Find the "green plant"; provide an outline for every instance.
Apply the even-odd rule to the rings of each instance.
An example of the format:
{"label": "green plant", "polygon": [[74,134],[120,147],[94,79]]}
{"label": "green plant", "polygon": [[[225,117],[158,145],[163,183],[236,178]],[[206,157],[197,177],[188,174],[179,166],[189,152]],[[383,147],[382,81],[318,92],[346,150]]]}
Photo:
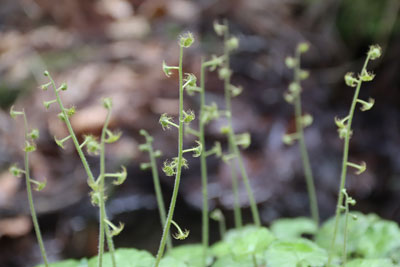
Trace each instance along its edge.
{"label": "green plant", "polygon": [[24,126],[25,145],[24,150],[24,171],[16,166],[18,165],[12,165],[9,170],[11,174],[17,177],[21,177],[22,174],[24,174],[26,183],[26,188],[30,211],[35,232],[36,236],[38,242],[45,267],[49,266],[45,248],[38,221],[34,205],[32,193],[32,189],[31,185],[34,184],[35,186],[35,190],[40,191],[46,186],[46,181],[39,181],[35,180],[30,177],[29,156],[30,153],[36,150],[35,140],[39,138],[39,129],[34,129],[30,130],[28,123],[26,114],[24,110],[20,111],[15,111],[12,106],[10,110],[10,115],[12,118],[16,118],[16,116],[23,116]]}
{"label": "green plant", "polygon": [[[189,125],[185,127],[185,132],[193,135],[199,138],[199,145],[205,150],[206,145],[205,138],[205,128],[206,124],[215,119],[219,118],[220,112],[215,102],[210,105],[206,105],[205,96],[205,80],[206,68],[208,67],[211,71],[216,69],[216,67],[221,65],[223,60],[214,56],[211,60],[205,62],[204,58],[201,59],[200,76],[200,87],[198,87],[196,83],[197,79],[193,74],[188,74],[186,80],[191,80],[192,82],[188,84],[185,88],[188,94],[193,96],[196,91],[200,94],[200,108],[198,124],[198,131],[192,129]],[[206,151],[200,155],[202,189],[203,204],[202,205],[202,234],[203,256],[203,266],[206,266],[206,261],[209,242],[209,218],[208,195],[208,189],[207,164],[206,159],[208,156],[215,155],[220,158],[222,154],[221,145],[219,142],[215,142],[214,146],[210,150]]]}
{"label": "green plant", "polygon": [[178,128],[178,156],[170,162],[164,162],[163,171],[169,176],[175,175],[175,179],[173,192],[167,217],[156,258],[155,267],[159,266],[161,259],[163,255],[168,234],[169,234],[170,226],[172,222],[177,197],[180,183],[182,167],[187,166],[186,160],[183,157],[183,153],[194,151],[194,156],[200,156],[201,152],[201,145],[191,149],[183,150],[183,123],[190,123],[194,118],[194,113],[190,111],[185,112],[183,108],[183,92],[185,87],[193,83],[193,78],[191,75],[183,85],[183,69],[182,65],[183,61],[183,49],[191,46],[195,40],[191,33],[187,33],[179,37],[180,54],[179,55],[179,66],[167,66],[163,61],[163,68],[164,72],[168,77],[172,74],[171,70],[178,70],[179,80],[179,123],[178,125],[172,122],[172,118],[166,114],[162,114],[159,121],[163,128],[164,129],[168,129],[172,126]]}
{"label": "green plant", "polygon": [[[226,20],[223,24],[214,23],[214,27],[217,34],[224,37],[224,56],[213,56],[207,62],[202,57],[200,69],[200,87],[195,74],[184,73],[182,67],[184,49],[190,47],[194,40],[191,33],[182,35],[179,39],[180,50],[178,66],[169,66],[163,61],[163,70],[168,77],[177,69],[179,76],[179,116],[177,124],[169,114],[161,114],[159,122],[164,130],[174,128],[178,128],[178,155],[163,163],[162,169],[167,176],[176,176],[168,214],[166,214],[161,191],[156,160],[162,153],[153,149],[153,139],[144,129],[139,132],[147,141],[139,146],[139,150],[148,152],[150,161],[141,164],[142,169],[151,168],[163,232],[156,257],[145,251],[129,248],[114,248],[112,237],[122,231],[123,224],[116,226],[107,218],[105,203],[107,194],[105,190],[106,178],[111,178],[114,185],[122,184],[127,176],[126,169],[122,166],[122,171],[108,174],[105,170],[105,144],[117,141],[121,134],[108,130],[112,105],[110,98],[103,99],[103,105],[108,110],[99,143],[94,136],[85,136],[80,144],[72,128],[69,118],[75,113],[75,107],[64,108],[59,93],[67,89],[67,85],[63,84],[58,88],[49,73],[44,73],[51,81],[41,87],[46,90],[49,86],[53,87],[56,99],[44,102],[45,107],[49,108],[53,103],[57,103],[62,111],[57,115],[66,125],[69,132],[67,137],[55,140],[58,145],[63,148],[66,141],[71,139],[87,173],[93,204],[98,205],[100,221],[99,232],[99,252],[95,257],[79,260],[68,260],[48,265],[45,259],[45,267],[113,267],[117,266],[130,267],[146,267],[150,266],[169,267],[259,267],[263,266],[274,267],[310,267],[341,266],[361,267],[366,266],[389,267],[400,263],[400,229],[397,223],[383,220],[374,214],[365,215],[357,212],[350,212],[350,205],[355,205],[355,200],[349,196],[345,187],[346,167],[356,168],[358,174],[365,170],[366,163],[356,164],[348,161],[349,140],[351,136],[351,124],[356,103],[360,103],[363,111],[370,109],[374,102],[372,98],[368,102],[358,99],[359,90],[363,81],[370,81],[375,76],[366,70],[367,62],[380,56],[380,49],[376,46],[371,47],[361,73],[357,78],[350,74],[345,75],[346,84],[356,89],[349,115],[343,119],[335,118],[340,138],[345,139],[341,181],[336,215],[318,227],[318,213],[312,175],[304,140],[303,128],[311,123],[312,117],[308,115],[302,115],[300,94],[301,90],[300,82],[307,77],[308,73],[300,68],[300,57],[309,47],[305,44],[300,44],[297,49],[295,58],[286,59],[287,66],[294,69],[294,80],[284,98],[295,105],[296,133],[285,135],[284,142],[289,143],[299,140],[309,195],[312,218],[286,218],[275,220],[269,228],[262,226],[254,197],[238,147],[247,148],[250,144],[250,137],[249,133],[237,134],[233,131],[231,104],[232,98],[241,92],[241,88],[231,84],[232,71],[229,64],[230,53],[238,47],[238,39],[230,36]],[[202,243],[177,246],[172,248],[170,232],[171,224],[176,228],[176,232],[171,236],[180,240],[188,237],[189,230],[181,228],[173,217],[183,168],[188,168],[188,162],[184,157],[184,153],[192,153],[194,157],[200,157],[203,204],[202,202]],[[225,219],[221,211],[217,209],[209,214],[208,197],[207,156],[215,155],[230,163],[235,206],[234,214],[236,228],[226,231]],[[220,111],[215,103],[206,104],[205,91],[205,79],[207,67],[211,72],[218,68],[220,77],[224,82],[225,110]],[[225,115],[229,124],[222,128],[222,133],[228,136],[228,154],[222,155],[221,143],[216,142],[211,149],[206,150],[205,129],[208,122]],[[29,178],[29,168],[28,153],[35,149],[34,139],[40,135],[36,129],[29,132],[24,112],[11,110],[11,116],[23,115],[25,123],[25,171],[13,165],[9,170],[17,176],[25,173],[27,185],[36,184],[39,190],[45,185]],[[238,165],[250,202],[254,225],[243,225],[239,203],[237,195],[238,185],[234,163]],[[200,93],[200,105],[198,129],[193,129],[188,125],[196,118],[193,111],[183,109],[183,94],[185,90],[190,95]],[[84,147],[89,154],[100,155],[100,175],[96,180],[83,152]],[[218,221],[221,240],[209,247],[209,218]],[[193,147],[184,149],[183,142],[183,132],[191,134],[199,139]],[[108,244],[109,252],[104,253],[104,238]],[[31,209],[34,213],[32,198],[28,190]],[[38,229],[36,215],[32,215],[36,229]],[[38,238],[40,247],[44,249],[39,232]],[[315,241],[305,238],[313,234]],[[167,245],[168,250],[164,257],[164,250]],[[358,220],[349,220],[350,216]]]}
{"label": "green plant", "polygon": [[367,71],[367,66],[370,60],[375,60],[381,56],[381,48],[378,46],[371,46],[368,53],[360,74],[356,78],[353,73],[347,73],[344,78],[347,86],[356,88],[348,115],[342,119],[335,118],[335,122],[338,128],[339,137],[344,140],[342,167],[336,212],[336,216],[335,225],[332,238],[331,247],[329,255],[328,266],[331,264],[333,254],[332,253],[333,247],[335,243],[339,220],[339,216],[342,211],[344,192],[346,182],[347,168],[349,166],[357,169],[356,174],[361,174],[366,168],[365,162],[358,164],[352,163],[348,161],[349,147],[350,138],[352,134],[351,126],[354,115],[356,104],[360,102],[362,111],[366,111],[372,108],[374,101],[371,97],[368,102],[362,100],[358,98],[361,86],[363,82],[372,81],[375,75],[372,73]]}
{"label": "green plant", "polygon": [[[163,227],[166,222],[166,214],[164,201],[160,183],[159,179],[159,175],[156,160],[156,158],[161,156],[162,152],[159,150],[154,151],[152,143],[153,143],[153,137],[148,134],[148,132],[142,129],[140,130],[140,134],[145,137],[146,143],[140,145],[139,148],[142,151],[147,151],[149,154],[150,162],[143,163],[142,162],[140,166],[143,171],[149,168],[152,170],[153,182],[156,195],[157,203],[160,215],[161,226]],[[172,242],[170,237],[168,235],[167,240],[167,249],[172,249]]]}
{"label": "green plant", "polygon": [[302,90],[301,81],[309,77],[309,72],[301,69],[301,55],[309,50],[309,45],[306,43],[300,43],[297,47],[295,57],[287,57],[285,61],[287,67],[294,70],[294,80],[289,86],[289,91],[284,94],[284,97],[287,102],[294,105],[296,128],[296,132],[291,134],[285,134],[283,137],[283,142],[288,145],[293,144],[294,140],[298,140],[300,149],[304,172],[309,198],[311,215],[316,225],[319,225],[319,216],[318,205],[313,175],[304,137],[304,128],[311,125],[313,119],[311,115],[307,114],[303,114],[302,110],[301,95]]}
{"label": "green plant", "polygon": [[[71,138],[79,155],[87,175],[88,175],[88,186],[92,189],[91,196],[93,205],[99,206],[99,234],[98,267],[103,267],[104,238],[106,239],[111,256],[113,267],[117,266],[114,250],[115,250],[112,236],[119,234],[123,228],[123,224],[120,223],[119,228],[108,220],[105,207],[105,202],[107,197],[105,194],[105,178],[114,178],[113,185],[120,185],[125,181],[127,174],[125,167],[122,166],[122,171],[115,173],[105,173],[105,143],[112,143],[118,140],[121,134],[119,133],[114,133],[108,129],[109,122],[111,117],[112,101],[108,98],[103,99],[103,105],[107,111],[107,115],[101,133],[100,143],[97,142],[93,136],[86,136],[83,142],[79,143],[78,139],[75,134],[69,119],[75,112],[75,107],[65,108],[60,97],[60,92],[67,90],[67,84],[65,83],[58,87],[48,71],[44,71],[44,75],[49,78],[50,82],[41,86],[43,90],[47,90],[50,85],[52,86],[56,99],[43,103],[47,110],[52,103],[57,103],[61,111],[58,115],[61,121],[65,123],[70,135],[60,140],[55,137],[55,142],[62,148],[64,148],[64,142]],[[96,180],[82,149],[86,146],[88,154],[100,154],[100,172],[99,176]]]}
{"label": "green plant", "polygon": [[[226,134],[228,138],[229,155],[225,156],[224,159],[228,162],[231,160],[236,160],[238,164],[240,171],[248,196],[254,223],[256,226],[260,226],[261,222],[253,192],[251,188],[247,172],[245,168],[238,145],[240,145],[245,148],[250,145],[250,134],[235,135],[233,127],[232,119],[231,98],[240,94],[242,90],[241,87],[238,87],[231,84],[231,79],[232,71],[230,68],[230,53],[234,50],[238,48],[239,44],[238,38],[230,35],[228,23],[225,19],[224,24],[214,23],[214,29],[219,36],[223,36],[224,40],[224,53],[222,67],[219,67],[218,77],[224,81],[225,111],[228,121],[228,125],[222,129],[222,132]],[[234,164],[230,164],[232,176],[232,185],[234,196],[234,204],[235,226],[238,228],[242,226],[242,218],[239,204],[236,172]]]}

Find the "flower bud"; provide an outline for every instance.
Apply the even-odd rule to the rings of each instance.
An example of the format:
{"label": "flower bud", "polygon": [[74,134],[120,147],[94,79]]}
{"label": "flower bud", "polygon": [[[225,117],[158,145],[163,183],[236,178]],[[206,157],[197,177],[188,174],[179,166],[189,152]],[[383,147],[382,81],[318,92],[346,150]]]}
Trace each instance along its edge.
{"label": "flower bud", "polygon": [[103,106],[108,110],[110,110],[112,107],[112,102],[111,98],[107,98],[109,97],[103,99]]}
{"label": "flower bud", "polygon": [[298,52],[300,53],[304,53],[308,51],[309,49],[309,44],[305,42],[301,42],[303,43],[300,43],[297,47]]}
{"label": "flower bud", "polygon": [[286,57],[285,62],[286,66],[290,69],[294,68],[296,66],[297,62],[297,60],[295,58],[291,57]]}
{"label": "flower bud", "polygon": [[228,50],[231,51],[236,50],[239,46],[239,39],[236,37],[231,37],[230,39],[226,41],[226,44],[225,44]]}
{"label": "flower bud", "polygon": [[225,35],[224,34],[227,30],[227,26],[222,24],[220,24],[216,21],[214,21],[213,25],[214,31],[215,31],[217,35],[221,36]]}

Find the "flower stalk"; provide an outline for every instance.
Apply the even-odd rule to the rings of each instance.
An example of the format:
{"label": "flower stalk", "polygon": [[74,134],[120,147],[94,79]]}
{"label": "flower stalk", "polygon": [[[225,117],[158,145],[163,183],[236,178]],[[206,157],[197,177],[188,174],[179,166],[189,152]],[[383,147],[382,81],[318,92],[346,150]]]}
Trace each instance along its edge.
{"label": "flower stalk", "polygon": [[[153,144],[152,146],[153,141],[153,137],[148,134],[148,132],[142,129],[140,130],[140,134],[145,137],[146,143],[139,147],[141,151],[147,151],[149,155],[150,161],[149,163],[142,163],[140,168],[144,169],[151,168],[153,180],[154,187],[160,216],[161,226],[163,227],[166,223],[166,213],[164,201],[160,183],[158,170],[156,162],[156,157],[161,156],[161,151],[154,151]],[[172,249],[172,241],[169,235],[167,238],[167,250]]]}
{"label": "flower stalk", "polygon": [[[170,229],[176,204],[177,197],[180,183],[182,168],[185,162],[183,155],[183,125],[185,117],[184,113],[183,104],[183,89],[184,91],[183,82],[183,52],[184,48],[190,47],[194,41],[193,35],[190,33],[182,35],[179,39],[179,47],[180,45],[179,60],[178,72],[179,80],[179,115],[178,136],[178,155],[176,164],[176,168],[169,174],[175,174],[175,179],[173,191],[167,217],[162,236],[157,254],[156,259],[154,266],[158,267],[164,252],[167,239]],[[167,76],[171,75],[170,71],[166,71]],[[161,123],[164,129],[165,124]],[[165,72],[165,65],[164,70]]]}
{"label": "flower stalk", "polygon": [[[229,33],[228,23],[225,19],[224,25],[214,24],[214,27],[218,35],[223,35],[224,41],[224,58],[223,67],[219,69],[219,76],[224,82],[225,108],[228,121],[227,131],[229,148],[229,153],[235,155],[239,168],[248,196],[254,224],[257,226],[261,226],[260,218],[256,202],[254,196],[244,164],[238,145],[235,141],[235,134],[233,128],[231,109],[232,88],[231,79],[232,70],[230,68],[230,52],[238,48],[238,39],[235,37],[231,37]],[[237,178],[234,164],[230,164],[232,175],[232,185],[234,196],[234,204],[235,226],[239,229],[242,225],[242,218],[240,210],[240,206],[238,197]],[[217,28],[216,25],[220,25]]]}
{"label": "flower stalk", "polygon": [[304,128],[312,124],[312,118],[310,114],[303,115],[301,99],[301,81],[308,77],[308,72],[301,69],[301,55],[309,49],[309,45],[306,43],[300,43],[297,47],[295,55],[295,58],[290,57],[286,58],[286,66],[294,70],[294,81],[290,84],[289,89],[284,95],[286,101],[294,105],[296,128],[296,132],[291,134],[285,134],[282,139],[285,144],[292,145],[297,140],[299,144],[304,173],[309,199],[310,211],[312,219],[317,226],[319,225],[319,213],[313,174],[305,142],[304,133]]}
{"label": "flower stalk", "polygon": [[331,244],[329,253],[328,262],[327,266],[330,267],[332,262],[333,254],[333,250],[336,240],[339,222],[339,218],[342,211],[342,206],[344,195],[343,191],[345,188],[347,173],[347,168],[349,164],[348,160],[350,137],[351,139],[352,132],[351,127],[356,105],[359,101],[358,102],[358,98],[361,86],[364,81],[371,81],[373,78],[371,74],[367,71],[367,67],[370,60],[374,60],[380,57],[381,53],[381,50],[379,46],[375,45],[376,46],[371,46],[361,71],[361,73],[357,79],[352,72],[345,75],[345,81],[348,86],[356,88],[350,108],[348,115],[346,117],[347,119],[338,124],[338,120],[334,119],[339,129],[339,134],[340,138],[344,139],[343,150],[342,164],[342,168],[340,182],[337,205],[336,209],[335,222]]}
{"label": "flower stalk", "polygon": [[22,172],[25,176],[26,187],[29,206],[30,211],[35,232],[44,264],[45,267],[49,267],[47,256],[43,240],[39,225],[35,208],[33,200],[32,189],[32,182],[36,186],[35,190],[40,191],[45,187],[46,183],[37,181],[30,178],[29,157],[29,153],[34,151],[36,147],[33,141],[39,137],[39,133],[37,129],[35,129],[29,132],[29,127],[25,111],[14,111],[11,106],[10,114],[12,118],[16,118],[16,116],[22,116],[24,123],[25,141],[26,145],[24,149],[24,170],[19,169],[16,165],[11,166],[10,169],[11,174],[19,178]]}

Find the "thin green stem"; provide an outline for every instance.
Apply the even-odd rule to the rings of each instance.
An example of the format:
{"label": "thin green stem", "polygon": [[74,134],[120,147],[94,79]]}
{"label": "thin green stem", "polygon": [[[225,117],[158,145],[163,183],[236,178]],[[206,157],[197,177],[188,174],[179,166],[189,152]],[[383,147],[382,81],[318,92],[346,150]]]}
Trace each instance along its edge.
{"label": "thin green stem", "polygon": [[343,249],[343,257],[342,266],[344,266],[346,265],[347,257],[346,247],[347,243],[347,235],[348,225],[349,209],[349,205],[346,199],[345,204],[345,219],[344,232]]}
{"label": "thin green stem", "polygon": [[84,154],[81,148],[78,140],[74,132],[67,113],[66,112],[64,107],[60,96],[58,90],[57,92],[57,87],[54,81],[50,75],[48,77],[52,83],[57,102],[63,115],[64,115],[65,121],[66,126],[75,146],[77,151],[79,155],[85,170],[91,183],[95,183],[95,180],[88,163]]}
{"label": "thin green stem", "polygon": [[[201,171],[202,189],[203,202],[202,215],[202,234],[203,256],[203,266],[207,266],[206,265],[207,252],[209,244],[209,220],[208,189],[207,164],[206,159],[207,155],[204,151],[200,156]],[[200,110],[199,129],[199,134],[200,143],[205,151],[205,134],[204,129],[205,127],[203,118],[205,110],[204,111],[205,101],[205,72],[204,59],[202,56],[201,62],[200,85]]]}
{"label": "thin green stem", "polygon": [[[329,267],[331,265],[333,254],[333,249],[335,244],[341,210],[340,208],[343,201],[343,192],[342,192],[345,187],[347,171],[347,166],[349,150],[349,146],[351,127],[353,117],[359,93],[361,87],[362,81],[360,80],[357,85],[353,98],[349,113],[347,122],[346,127],[346,134],[344,139],[343,152],[342,165],[341,178],[336,209],[335,225],[333,233],[327,266]],[[363,66],[361,73],[365,73],[370,57],[369,52],[368,55]]]}
{"label": "thin green stem", "polygon": [[[111,256],[112,266],[115,267],[117,266],[115,254],[115,248],[114,244],[110,230],[109,226],[107,224],[103,224],[105,225],[105,234],[107,242],[108,248],[108,249],[110,252]],[[106,218],[106,213],[105,216]]]}
{"label": "thin green stem", "polygon": [[[241,228],[243,223],[240,205],[238,190],[238,180],[236,170],[234,164],[230,164],[232,183],[232,188],[234,199],[234,205],[233,203],[234,211],[234,216],[235,228]],[[231,99],[229,87],[230,85],[230,75],[224,79],[224,87],[225,105],[225,109],[227,113],[231,114]],[[224,49],[225,67],[229,69],[230,63],[229,51],[226,47],[226,42],[229,37],[229,33],[227,29],[224,34]],[[234,140],[229,134],[228,139],[228,145],[229,153],[232,154],[234,153]],[[227,116],[230,130],[232,131],[232,124],[231,115]],[[226,27],[228,27],[228,23],[226,20],[225,23]]]}
{"label": "thin green stem", "polygon": [[155,265],[153,266],[158,267],[164,252],[164,250],[166,243],[167,237],[169,234],[170,227],[173,216],[179,189],[182,168],[183,160],[183,120],[184,116],[183,111],[183,72],[182,68],[183,54],[183,47],[180,45],[179,67],[178,71],[179,75],[179,125],[178,148],[178,165],[176,171],[174,187],[169,209],[165,226],[163,232],[162,237],[156,258]]}
{"label": "thin green stem", "polygon": [[[149,154],[150,162],[152,173],[155,192],[160,216],[161,224],[162,228],[165,225],[166,221],[166,215],[165,206],[162,193],[156,161],[152,144],[149,140],[147,144],[149,148]],[[173,249],[172,248],[172,243],[171,238],[169,235],[167,238],[167,250]]]}
{"label": "thin green stem", "polygon": [[[46,252],[43,241],[38,221],[33,201],[32,191],[30,179],[29,158],[29,152],[25,151],[24,163],[25,169],[25,177],[27,193],[30,211],[35,231],[36,235],[39,245],[41,253],[45,266],[45,267],[49,267]],[[28,137],[29,129],[27,120],[25,112],[23,112],[24,123],[25,133],[25,139],[29,138]]]}
{"label": "thin green stem", "polygon": [[222,216],[221,220],[218,221],[219,225],[219,229],[221,238],[221,240],[225,237],[226,229],[226,224],[224,216],[223,218]]}
{"label": "thin green stem", "polygon": [[[315,188],[313,175],[310,162],[308,153],[305,142],[304,133],[304,129],[302,121],[302,114],[301,93],[299,92],[295,98],[294,107],[295,107],[296,127],[296,131],[298,134],[298,138],[301,155],[305,177],[307,189],[309,197],[309,201],[311,214],[314,221],[317,226],[319,225],[319,216],[318,205]],[[296,60],[297,64],[294,70],[294,82],[300,86],[301,79],[300,76],[300,56],[301,54],[299,50],[297,50],[296,55]]]}
{"label": "thin green stem", "polygon": [[247,173],[238,147],[235,143],[233,139],[233,135],[234,134],[230,133],[231,137],[231,142],[234,154],[236,154],[239,167],[243,180],[248,196],[249,200],[254,223],[257,226],[261,226],[261,223],[257,206],[252,189],[250,185]]}
{"label": "thin green stem", "polygon": [[[233,126],[232,121],[231,97],[230,86],[230,75],[226,75],[224,79],[225,106],[225,109],[231,113],[228,117],[228,126],[230,130],[228,140],[230,149],[236,156],[238,162],[243,181],[245,185],[249,200],[252,214],[255,225],[260,226],[261,223],[256,203],[253,192],[250,185],[246,169],[245,169],[241,154],[237,145],[235,142]],[[225,23],[227,29],[224,34],[224,50],[225,64],[225,68],[230,69],[229,50],[226,44],[229,39],[229,35],[228,24],[226,20]],[[231,164],[232,173],[235,171],[234,164]],[[234,175],[232,175],[232,180],[234,180]],[[237,198],[239,196],[233,196]],[[238,202],[238,199],[234,200]],[[242,218],[239,219],[242,221]]]}

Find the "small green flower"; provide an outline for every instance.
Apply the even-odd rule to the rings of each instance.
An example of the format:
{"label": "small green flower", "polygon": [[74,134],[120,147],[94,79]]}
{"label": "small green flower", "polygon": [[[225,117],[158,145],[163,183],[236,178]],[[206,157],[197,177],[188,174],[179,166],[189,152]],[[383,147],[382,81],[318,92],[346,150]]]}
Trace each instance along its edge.
{"label": "small green flower", "polygon": [[175,173],[175,167],[176,167],[174,163],[175,162],[170,162],[166,160],[163,164],[163,165],[162,169],[164,173],[168,176],[173,176]]}
{"label": "small green flower", "polygon": [[226,44],[225,44],[228,50],[231,51],[238,49],[239,45],[239,39],[236,37],[231,37],[230,39],[226,41]]}
{"label": "small green flower", "polygon": [[21,169],[15,164],[14,164],[10,166],[9,171],[13,176],[20,178],[22,173],[23,173],[25,172]]}
{"label": "small green flower", "polygon": [[185,123],[189,123],[195,119],[195,115],[193,111],[194,110],[189,110],[187,111],[183,111],[184,119],[183,117],[183,122]]}
{"label": "small green flower", "polygon": [[190,32],[189,32],[182,34],[179,38],[179,44],[181,47],[188,48],[194,43],[194,38],[192,33]]}
{"label": "small green flower", "polygon": [[225,35],[224,34],[227,30],[227,26],[219,23],[216,21],[214,21],[213,25],[214,31],[215,31],[217,35],[221,36]]}
{"label": "small green flower", "polygon": [[370,50],[369,50],[368,55],[372,61],[373,60],[374,60],[380,57],[382,53],[382,50],[380,46],[378,45],[373,45],[371,47],[370,45]]}
{"label": "small green flower", "polygon": [[39,138],[39,130],[35,128],[36,129],[34,129],[29,133],[28,134],[29,138],[32,138],[30,139],[35,140]]}
{"label": "small green flower", "polygon": [[87,140],[86,145],[87,153],[91,155],[98,155],[100,151],[100,145],[95,139],[93,136],[87,136],[88,139]]}
{"label": "small green flower", "polygon": [[286,66],[290,69],[296,68],[295,67],[297,64],[297,60],[295,58],[288,56],[290,57],[286,57],[285,62]]}
{"label": "small green flower", "polygon": [[309,43],[303,42],[299,44],[298,43],[297,50],[300,53],[306,53],[309,49],[310,45],[308,44]]}
{"label": "small green flower", "polygon": [[66,83],[62,83],[60,87],[59,86],[58,91],[66,91],[68,87]]}
{"label": "small green flower", "polygon": [[354,77],[354,73],[350,72],[348,72],[345,76],[344,78],[345,80],[346,85],[352,87],[356,87],[359,82],[359,80]]}
{"label": "small green flower", "polygon": [[32,152],[36,150],[36,145],[34,143],[27,141],[25,143],[24,151],[27,152]]}
{"label": "small green flower", "polygon": [[112,99],[108,97],[106,98],[104,98],[103,101],[103,105],[107,110],[111,110],[112,106]]}

